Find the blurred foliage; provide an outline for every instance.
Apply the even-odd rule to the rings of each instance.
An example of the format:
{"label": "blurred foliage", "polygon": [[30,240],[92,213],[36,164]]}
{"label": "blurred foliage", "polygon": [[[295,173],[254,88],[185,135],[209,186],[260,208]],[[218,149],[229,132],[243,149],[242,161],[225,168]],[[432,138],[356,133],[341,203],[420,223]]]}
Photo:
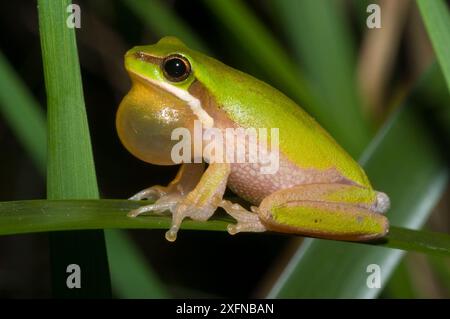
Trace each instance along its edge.
{"label": "blurred foliage", "polygon": [[444,0],[435,0],[433,1],[419,0],[417,2],[432,42],[438,60],[440,64],[447,83],[447,87],[450,91],[450,18],[450,14],[447,6]]}

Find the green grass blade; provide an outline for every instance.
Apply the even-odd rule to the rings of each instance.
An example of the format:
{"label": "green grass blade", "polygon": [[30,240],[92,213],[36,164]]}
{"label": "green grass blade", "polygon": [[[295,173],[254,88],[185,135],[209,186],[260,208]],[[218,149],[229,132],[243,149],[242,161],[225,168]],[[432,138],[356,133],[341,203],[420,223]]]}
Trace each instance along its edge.
{"label": "green grass blade", "polygon": [[78,198],[98,198],[98,191],[88,126],[85,109],[83,91],[74,29],[66,27],[66,20],[68,16],[66,9],[71,2],[70,0],[57,1],[41,0],[38,3],[41,39],[48,108],[48,198],[53,199]]}
{"label": "green grass blade", "polygon": [[[132,218],[126,216],[127,212],[140,206],[148,204],[148,200],[140,202],[125,200],[32,200],[26,201],[0,202],[0,235],[6,235],[35,232],[50,231],[113,228],[140,229],[169,229],[171,222],[171,216],[150,215]],[[391,248],[415,251],[444,256],[450,256],[450,236],[445,234],[412,230],[392,226],[387,238],[381,241],[368,243],[346,243],[345,246],[350,249],[354,247],[362,247],[361,244],[386,248]],[[232,219],[223,215],[218,215],[206,222],[200,222],[187,219],[182,224],[181,229],[225,231],[229,223],[235,223]],[[337,242],[321,240],[321,242],[335,243]]]}
{"label": "green grass blade", "polygon": [[[98,198],[98,191],[85,108],[75,35],[74,30],[67,27],[66,20],[68,16],[67,8],[71,1],[67,0],[56,1],[50,0],[38,0],[39,24],[47,96],[48,136],[47,195],[49,199],[87,198]],[[55,233],[50,235],[50,245],[52,269],[52,284],[54,296],[72,298],[111,297],[110,277],[103,231],[94,231]],[[71,289],[67,287],[66,281],[68,274],[66,270],[68,265],[76,263],[80,267],[83,275],[81,288]]]}
{"label": "green grass blade", "polygon": [[[429,105],[434,103],[446,107],[449,99],[443,79],[435,66],[421,84],[419,90],[390,120],[370,146],[362,160],[364,166],[376,188],[388,192],[392,201],[392,207],[388,216],[393,225],[411,228],[420,228],[442,193],[448,179],[446,164],[435,138],[423,120],[423,114],[429,114]],[[308,239],[299,249],[270,293],[269,297],[350,298],[371,298],[377,296],[381,289],[369,289],[366,284],[367,275],[366,268],[369,264],[379,264],[382,272],[382,286],[386,284],[402,255],[401,251],[388,251],[375,247],[352,246],[344,243]],[[438,87],[442,88],[439,95],[429,95],[429,91],[435,91]],[[418,105],[417,101],[427,101]],[[431,128],[435,124],[428,123]]]}
{"label": "green grass blade", "polygon": [[315,90],[322,98],[320,113],[318,117],[321,122],[346,149],[353,155],[360,155],[364,148],[369,143],[370,133],[368,126],[368,121],[364,118],[361,105],[357,94],[356,77],[356,54],[351,32],[344,14],[342,3],[337,1],[325,1],[307,0],[301,1],[281,0],[272,2],[274,7],[280,16],[279,20],[294,50],[295,56],[302,66],[305,75]]}
{"label": "green grass blade", "polygon": [[409,229],[397,227],[391,227],[389,237],[389,246],[404,250],[412,250],[433,255],[446,255],[450,254],[450,243],[448,240],[450,236],[446,234],[426,231],[416,231]]}
{"label": "green grass blade", "polygon": [[121,298],[132,299],[157,298],[166,298],[170,296],[157,276],[148,265],[144,257],[124,231],[113,230],[106,230],[105,232],[112,282],[115,293]]}
{"label": "green grass blade", "polygon": [[45,174],[46,156],[46,129],[45,118],[39,106],[25,86],[19,77],[11,67],[6,59],[0,51],[0,111],[25,149],[31,156],[37,167],[44,176]]}
{"label": "green grass blade", "polygon": [[418,294],[417,294],[411,281],[411,275],[404,258],[399,264],[392,275],[391,279],[389,281],[383,294],[384,295],[386,294],[388,298],[392,298],[413,299],[418,298]]}
{"label": "green grass blade", "polygon": [[450,259],[448,258],[443,258],[436,256],[429,256],[429,261],[432,268],[438,279],[438,281],[443,290],[445,290],[446,294],[447,297],[450,298]]}
{"label": "green grass blade", "polygon": [[447,83],[447,87],[450,93],[450,13],[447,4],[442,0],[418,0],[417,3],[432,43],[434,50]]}
{"label": "green grass blade", "polygon": [[208,52],[207,46],[197,34],[191,30],[192,29],[174,13],[158,0],[148,0],[144,1],[140,0],[122,0],[123,3],[154,32],[160,36],[166,36],[170,35],[179,37],[181,39],[188,45],[193,48],[204,52]]}

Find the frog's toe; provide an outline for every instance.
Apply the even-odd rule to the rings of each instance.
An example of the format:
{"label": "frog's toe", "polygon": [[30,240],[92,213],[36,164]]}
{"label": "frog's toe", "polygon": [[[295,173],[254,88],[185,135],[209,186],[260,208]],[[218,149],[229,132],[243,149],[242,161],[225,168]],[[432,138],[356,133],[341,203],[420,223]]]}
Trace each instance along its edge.
{"label": "frog's toe", "polygon": [[234,235],[238,233],[239,232],[236,225],[234,224],[228,224],[227,229],[227,230],[230,235]]}
{"label": "frog's toe", "polygon": [[150,200],[155,200],[167,194],[167,187],[157,185],[145,189],[137,193],[129,198],[129,200],[135,200],[135,201],[147,199]]}
{"label": "frog's toe", "polygon": [[240,232],[262,232],[266,231],[266,228],[261,222],[258,215],[258,208],[253,206],[251,208],[252,212],[247,210],[238,204],[231,202],[227,200],[222,200],[219,206],[223,208],[229,215],[236,219],[237,223],[235,224],[230,224],[227,226],[227,230],[230,235],[234,235]]}
{"label": "frog's toe", "polygon": [[174,242],[177,238],[178,228],[176,227],[171,227],[165,234],[165,236],[166,240],[170,242]]}
{"label": "frog's toe", "polygon": [[165,203],[159,204],[155,203],[150,205],[143,206],[131,211],[126,215],[129,217],[136,217],[140,215],[145,213],[152,212],[153,215],[162,215],[169,214],[171,210],[173,205],[169,203]]}
{"label": "frog's toe", "polygon": [[172,213],[175,209],[178,203],[183,197],[180,193],[170,193],[164,195],[158,199],[155,203],[148,205],[143,206],[129,212],[128,215],[130,217],[136,217],[144,213],[150,212],[154,215],[164,215]]}
{"label": "frog's toe", "polygon": [[237,224],[230,224],[227,226],[227,230],[230,235],[234,235],[241,232],[264,232],[267,230],[265,226],[261,223],[259,219],[255,220],[251,222],[239,222],[239,220]]}
{"label": "frog's toe", "polygon": [[389,210],[390,206],[390,200],[386,193],[381,192],[377,192],[377,196],[376,201],[374,205],[373,210],[377,213],[384,213]]}

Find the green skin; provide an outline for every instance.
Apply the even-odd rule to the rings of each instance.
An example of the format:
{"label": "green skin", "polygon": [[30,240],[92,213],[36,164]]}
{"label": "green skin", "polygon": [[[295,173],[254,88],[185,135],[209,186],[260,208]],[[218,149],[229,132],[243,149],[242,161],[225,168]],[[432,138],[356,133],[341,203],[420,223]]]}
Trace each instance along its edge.
{"label": "green skin", "polygon": [[[297,172],[315,172],[322,177],[281,188],[269,194],[261,201],[248,196],[244,197],[257,206],[250,212],[221,198],[227,184],[239,194],[239,187],[230,184],[236,184],[236,178],[230,178],[238,166],[227,164],[211,164],[204,173],[201,166],[185,163],[176,179],[168,187],[154,186],[137,194],[131,199],[158,198],[156,203],[131,212],[129,216],[136,216],[144,212],[170,210],[173,217],[172,226],[165,237],[172,242],[184,217],[202,220],[207,220],[218,206],[224,208],[238,223],[229,227],[230,234],[245,231],[261,231],[270,230],[294,233],[326,238],[348,240],[370,240],[384,236],[388,231],[388,220],[380,214],[389,208],[389,199],[385,194],[374,191],[364,171],[320,125],[299,106],[280,92],[267,84],[201,53],[190,49],[175,37],[166,37],[153,45],[136,47],[126,53],[125,66],[132,79],[133,87],[120,106],[117,118],[117,129],[123,143],[131,153],[150,163],[169,164],[161,160],[156,160],[157,152],[154,145],[144,144],[155,131],[167,131],[177,125],[189,126],[195,118],[202,120],[201,116],[193,116],[184,96],[192,96],[192,88],[197,82],[202,85],[202,93],[214,101],[214,110],[201,103],[200,108],[216,122],[224,123],[224,118],[236,127],[251,128],[279,128],[279,149],[282,160],[291,164]],[[162,60],[173,55],[183,56],[189,63],[192,71],[183,81],[174,81],[163,72]],[[186,104],[179,107],[186,116],[175,124],[155,122],[144,122],[142,118],[155,119],[155,111],[168,104],[171,99],[174,104],[181,102]],[[261,177],[260,189],[269,188],[268,182]],[[161,142],[158,148],[168,150],[171,143]],[[177,189],[178,184],[189,190],[183,196]],[[136,131],[142,132],[137,137]]]}

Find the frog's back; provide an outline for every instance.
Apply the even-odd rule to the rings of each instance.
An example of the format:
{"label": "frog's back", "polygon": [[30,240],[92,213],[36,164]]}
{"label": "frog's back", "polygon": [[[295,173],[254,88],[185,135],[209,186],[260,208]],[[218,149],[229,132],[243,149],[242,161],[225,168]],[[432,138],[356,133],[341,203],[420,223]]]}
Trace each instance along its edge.
{"label": "frog's back", "polygon": [[[334,168],[347,179],[366,187],[371,187],[366,175],[359,165],[317,122],[298,105],[279,91],[265,83],[249,75],[227,66],[216,60],[203,55],[193,56],[195,60],[208,59],[208,63],[199,62],[194,71],[198,80],[211,92],[218,92],[214,97],[218,106],[226,112],[231,120],[242,127],[267,128],[279,128],[280,151],[295,165],[303,169],[316,169],[325,170]],[[207,69],[203,69],[201,65],[214,65]]]}

